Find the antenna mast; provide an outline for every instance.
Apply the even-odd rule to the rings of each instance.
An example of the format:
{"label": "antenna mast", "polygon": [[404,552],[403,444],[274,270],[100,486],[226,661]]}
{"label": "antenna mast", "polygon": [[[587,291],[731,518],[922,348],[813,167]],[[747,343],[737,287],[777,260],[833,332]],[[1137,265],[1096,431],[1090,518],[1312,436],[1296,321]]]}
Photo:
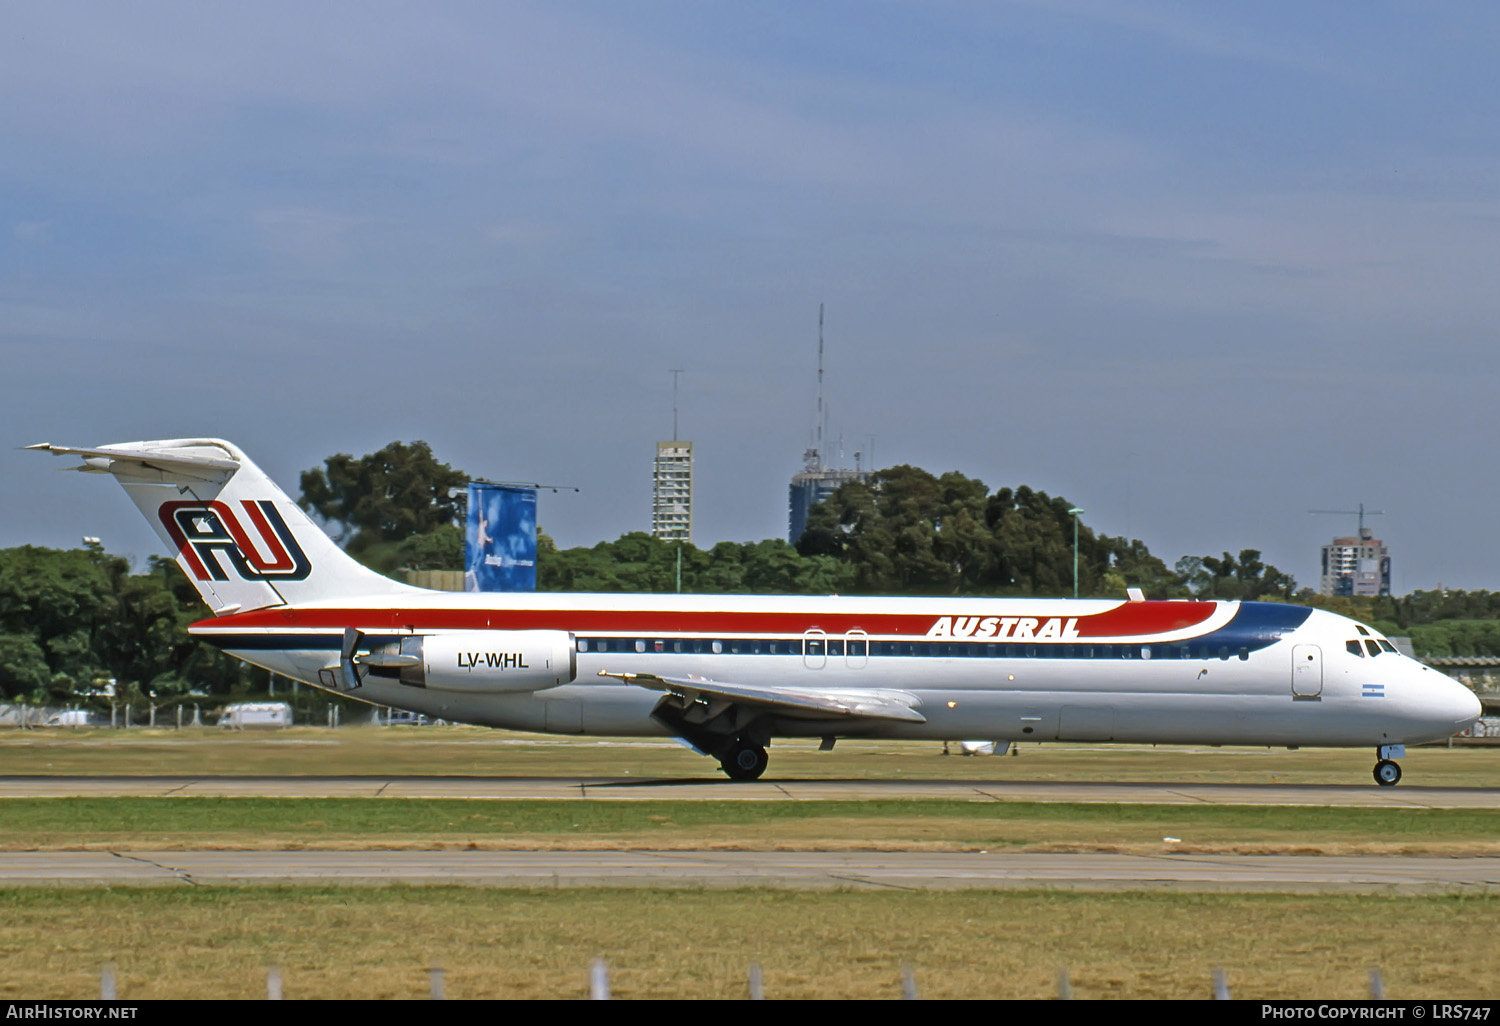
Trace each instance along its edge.
{"label": "antenna mast", "polygon": [[824,361],[824,340],[823,336],[824,316],[824,305],[820,302],[819,313],[818,340],[818,392],[817,407],[818,417],[816,445],[819,465],[818,470],[822,469],[823,462],[824,428],[825,415],[823,396]]}
{"label": "antenna mast", "polygon": [[678,440],[678,386],[681,374],[685,372],[683,369],[673,369],[669,372],[673,375],[673,431],[672,438],[674,441]]}

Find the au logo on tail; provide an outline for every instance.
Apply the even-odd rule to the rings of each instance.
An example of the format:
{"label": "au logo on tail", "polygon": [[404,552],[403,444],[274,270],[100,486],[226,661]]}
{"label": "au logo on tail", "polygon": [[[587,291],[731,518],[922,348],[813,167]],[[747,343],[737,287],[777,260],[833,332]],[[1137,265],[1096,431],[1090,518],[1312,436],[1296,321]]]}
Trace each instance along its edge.
{"label": "au logo on tail", "polygon": [[228,581],[228,574],[219,557],[222,552],[240,578],[251,581],[278,580],[297,581],[307,579],[311,569],[309,561],[271,500],[240,500],[244,515],[259,537],[259,546],[229,504],[218,501],[173,501],[159,506],[158,515],[190,572],[199,580]]}

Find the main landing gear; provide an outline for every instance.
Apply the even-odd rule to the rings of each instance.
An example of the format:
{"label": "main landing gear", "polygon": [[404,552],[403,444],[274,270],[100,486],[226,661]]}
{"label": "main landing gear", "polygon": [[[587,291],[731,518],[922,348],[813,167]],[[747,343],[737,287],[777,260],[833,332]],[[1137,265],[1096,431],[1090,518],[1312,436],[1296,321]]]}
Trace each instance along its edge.
{"label": "main landing gear", "polygon": [[1405,756],[1404,745],[1379,746],[1377,750],[1378,760],[1373,769],[1373,776],[1376,783],[1384,788],[1394,786],[1402,779],[1402,769],[1393,759]]}
{"label": "main landing gear", "polygon": [[768,764],[768,756],[765,747],[737,738],[720,757],[721,768],[734,781],[749,781],[757,779],[763,774]]}

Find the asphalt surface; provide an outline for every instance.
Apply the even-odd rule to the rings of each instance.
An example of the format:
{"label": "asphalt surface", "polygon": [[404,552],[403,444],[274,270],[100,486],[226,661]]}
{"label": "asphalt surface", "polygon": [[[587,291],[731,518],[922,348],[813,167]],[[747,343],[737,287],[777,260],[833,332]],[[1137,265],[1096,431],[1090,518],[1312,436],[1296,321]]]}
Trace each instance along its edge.
{"label": "asphalt surface", "polygon": [[1500,788],[1448,788],[1407,785],[1385,788],[1370,783],[1341,785],[1148,783],[1004,782],[991,780],[769,779],[739,784],[720,777],[691,779],[465,776],[317,776],[295,777],[213,776],[0,776],[0,798],[89,796],[382,797],[425,798],[676,800],[809,800],[938,799],[997,801],[1329,806],[1401,808],[1500,808]]}
{"label": "asphalt surface", "polygon": [[[877,889],[1048,888],[1083,890],[1156,889],[1210,891],[1409,892],[1494,892],[1500,889],[1500,858],[1332,856],[1137,855],[891,852],[307,851],[128,851],[0,852],[0,886],[43,886],[311,884],[561,887],[600,886],[717,888],[750,886]],[[0,797],[132,796],[375,797],[412,798],[809,801],[909,798],[1009,801],[1445,808],[1500,808],[1500,789],[1356,785],[1016,782],[935,780],[778,780],[734,784],[721,778],[644,780],[631,778],[403,776],[236,777],[220,776],[33,776],[0,776]]]}
{"label": "asphalt surface", "polygon": [[776,887],[806,889],[988,889],[1043,888],[1094,891],[1149,889],[1219,891],[1452,893],[1500,891],[1500,858],[1440,858],[1170,855],[1164,856],[980,853],[592,852],[367,851],[363,852],[122,851],[0,853],[0,886],[23,886],[335,884],[353,885],[432,884],[545,888],[602,886],[686,888]]}

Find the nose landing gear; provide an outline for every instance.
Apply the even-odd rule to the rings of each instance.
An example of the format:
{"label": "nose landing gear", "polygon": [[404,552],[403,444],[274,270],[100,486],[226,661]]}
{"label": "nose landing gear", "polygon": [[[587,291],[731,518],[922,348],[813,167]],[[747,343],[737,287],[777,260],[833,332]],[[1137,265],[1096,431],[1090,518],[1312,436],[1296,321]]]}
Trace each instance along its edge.
{"label": "nose landing gear", "polygon": [[1378,760],[1373,770],[1374,781],[1380,786],[1385,787],[1395,786],[1402,778],[1402,769],[1394,760],[1405,755],[1404,745],[1386,745],[1377,748],[1377,756]]}

